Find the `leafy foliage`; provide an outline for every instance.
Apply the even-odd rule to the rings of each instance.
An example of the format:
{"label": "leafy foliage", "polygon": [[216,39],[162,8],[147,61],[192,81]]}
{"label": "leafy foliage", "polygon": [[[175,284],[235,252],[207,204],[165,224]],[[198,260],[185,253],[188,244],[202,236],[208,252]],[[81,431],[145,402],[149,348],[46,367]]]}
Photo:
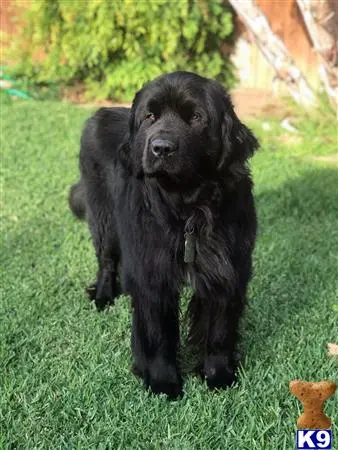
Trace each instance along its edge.
{"label": "leafy foliage", "polygon": [[109,98],[130,100],[143,83],[163,73],[178,70],[190,70],[216,79],[228,85],[234,82],[230,64],[222,53],[222,44],[231,34],[233,28],[231,11],[224,4],[223,0],[154,0],[150,1],[122,0],[107,1],[103,0],[80,1],[58,0],[36,0],[27,5],[24,15],[25,24],[14,40],[11,51],[16,63],[16,72],[25,75],[37,82],[58,82],[69,84],[80,81],[84,83],[89,95],[98,98]]}

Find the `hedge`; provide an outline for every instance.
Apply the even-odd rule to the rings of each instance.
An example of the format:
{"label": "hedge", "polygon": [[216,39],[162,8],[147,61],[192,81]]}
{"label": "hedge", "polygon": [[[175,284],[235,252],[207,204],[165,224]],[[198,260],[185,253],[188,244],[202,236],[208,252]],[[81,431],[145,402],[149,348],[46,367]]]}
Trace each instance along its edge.
{"label": "hedge", "polygon": [[216,79],[229,87],[234,81],[231,65],[227,57],[222,54],[222,46],[231,36],[233,28],[232,13],[223,0],[95,0],[31,0],[22,13],[24,23],[12,42],[10,53],[15,63],[15,71],[36,83],[53,82],[68,85],[80,82],[84,83],[88,96],[100,99],[130,100],[143,83],[163,73],[178,70],[191,70]]}

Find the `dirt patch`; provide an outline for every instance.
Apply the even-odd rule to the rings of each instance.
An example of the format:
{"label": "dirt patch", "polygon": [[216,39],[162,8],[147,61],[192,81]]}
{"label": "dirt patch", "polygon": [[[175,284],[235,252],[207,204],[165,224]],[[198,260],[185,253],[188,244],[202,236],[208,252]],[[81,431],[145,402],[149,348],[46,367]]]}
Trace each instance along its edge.
{"label": "dirt patch", "polygon": [[127,103],[120,103],[112,102],[107,100],[103,100],[101,101],[90,103],[76,103],[82,107],[87,108],[91,108],[93,109],[103,107],[126,107],[130,108],[131,106],[131,104]]}
{"label": "dirt patch", "polygon": [[[271,90],[242,88],[237,88],[230,91],[236,112],[240,118],[248,119],[253,118],[260,118],[264,117],[269,118],[278,118],[282,119],[292,113],[291,109],[279,98],[274,95]],[[79,85],[79,86],[73,88],[69,88],[63,92],[63,97],[72,102],[86,108],[93,108],[119,106],[130,107],[130,103],[119,102],[115,102],[107,100],[88,102],[84,101],[84,87]]]}
{"label": "dirt patch", "polygon": [[282,143],[288,145],[298,145],[302,143],[303,139],[302,137],[298,135],[285,134],[278,136],[278,140]]}
{"label": "dirt patch", "polygon": [[315,156],[311,157],[312,160],[324,162],[332,164],[338,166],[338,154],[333,154],[335,155],[321,156]]}
{"label": "dirt patch", "polygon": [[231,93],[235,109],[239,117],[244,118],[260,118],[264,117],[269,118],[284,118],[292,113],[291,109],[287,106],[283,100],[275,95],[272,91],[267,89],[245,88],[238,88],[231,90]]}

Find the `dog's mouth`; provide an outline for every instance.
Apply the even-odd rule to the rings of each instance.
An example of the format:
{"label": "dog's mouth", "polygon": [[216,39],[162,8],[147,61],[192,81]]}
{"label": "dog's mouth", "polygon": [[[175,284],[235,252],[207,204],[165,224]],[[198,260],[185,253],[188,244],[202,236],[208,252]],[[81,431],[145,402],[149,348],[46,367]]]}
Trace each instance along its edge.
{"label": "dog's mouth", "polygon": [[170,192],[181,192],[181,193],[189,191],[192,189],[196,189],[200,184],[200,179],[198,178],[188,177],[184,176],[179,173],[168,172],[164,170],[153,171],[143,172],[145,177],[151,180],[155,180],[165,191]]}
{"label": "dog's mouth", "polygon": [[179,164],[176,152],[168,152],[167,154],[158,156],[158,155],[155,156],[147,147],[143,154],[142,160],[142,164],[144,173],[147,177],[160,177],[174,175],[177,173]]}

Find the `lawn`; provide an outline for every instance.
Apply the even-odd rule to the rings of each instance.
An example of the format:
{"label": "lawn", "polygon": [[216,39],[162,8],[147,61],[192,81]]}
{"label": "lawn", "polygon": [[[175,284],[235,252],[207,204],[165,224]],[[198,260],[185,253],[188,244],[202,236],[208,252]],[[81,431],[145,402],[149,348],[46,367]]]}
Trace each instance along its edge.
{"label": "lawn", "polygon": [[[69,212],[66,199],[69,187],[78,177],[78,142],[83,121],[90,114],[89,110],[63,103],[20,101],[1,107],[1,135],[2,225],[0,329],[0,389],[1,449],[146,449],[205,450],[212,449],[243,450],[289,450],[294,448],[294,435],[296,420],[301,410],[299,402],[289,394],[288,382],[296,378],[308,380],[338,379],[338,363],[327,356],[327,342],[338,342],[337,270],[338,266],[338,171],[333,162],[337,144],[336,127],[321,121],[301,121],[301,133],[290,135],[274,121],[266,132],[258,121],[252,125],[263,143],[252,163],[259,222],[259,236],[254,257],[255,274],[251,286],[247,312],[243,322],[245,355],[238,385],[226,391],[210,393],[199,378],[186,378],[184,399],[176,402],[149,395],[130,371],[130,305],[128,297],[121,297],[113,308],[98,314],[84,296],[84,287],[93,280],[96,270],[94,254],[86,225],[75,220]],[[335,418],[334,431],[338,445],[338,394],[326,403],[326,413]]]}

